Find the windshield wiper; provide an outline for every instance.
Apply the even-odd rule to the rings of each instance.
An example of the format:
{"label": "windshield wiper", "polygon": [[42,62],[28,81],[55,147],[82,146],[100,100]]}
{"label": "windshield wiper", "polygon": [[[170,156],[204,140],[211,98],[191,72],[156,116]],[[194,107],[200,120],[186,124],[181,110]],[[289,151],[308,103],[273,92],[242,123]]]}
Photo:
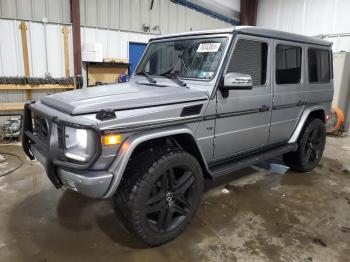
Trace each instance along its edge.
{"label": "windshield wiper", "polygon": [[179,85],[183,87],[187,87],[187,84],[177,76],[169,70],[169,71],[166,72],[159,75],[162,76],[169,78],[167,79],[171,79],[173,80]]}
{"label": "windshield wiper", "polygon": [[150,83],[155,84],[158,82],[152,78],[149,74],[150,73],[144,72],[140,72],[138,73],[137,74],[137,75],[141,75],[145,76]]}

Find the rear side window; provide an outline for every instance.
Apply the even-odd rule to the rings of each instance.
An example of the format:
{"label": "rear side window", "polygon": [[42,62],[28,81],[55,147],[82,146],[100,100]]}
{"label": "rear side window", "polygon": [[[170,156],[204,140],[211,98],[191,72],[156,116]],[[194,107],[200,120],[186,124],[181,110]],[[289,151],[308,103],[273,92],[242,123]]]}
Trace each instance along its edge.
{"label": "rear side window", "polygon": [[308,50],[308,60],[309,82],[312,83],[327,83],[329,82],[331,78],[330,59],[330,52],[327,50],[317,49],[313,49],[313,48]]}
{"label": "rear side window", "polygon": [[302,48],[300,47],[285,45],[279,44],[276,48],[276,84],[295,84],[300,83],[301,77],[301,64]]}
{"label": "rear side window", "polygon": [[233,72],[249,74],[252,78],[254,86],[264,85],[266,81],[267,57],[268,48],[267,43],[258,41],[239,39],[237,43],[233,54],[229,63],[227,72]]}

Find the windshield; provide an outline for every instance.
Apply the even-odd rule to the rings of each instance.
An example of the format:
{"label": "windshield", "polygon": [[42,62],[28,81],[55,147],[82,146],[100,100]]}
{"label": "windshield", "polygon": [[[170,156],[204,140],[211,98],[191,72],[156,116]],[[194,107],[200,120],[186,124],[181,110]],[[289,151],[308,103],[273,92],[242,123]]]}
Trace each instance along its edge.
{"label": "windshield", "polygon": [[222,57],[226,43],[226,37],[221,37],[219,38],[195,39],[171,40],[164,42],[156,42],[149,45],[145,54],[136,71],[136,74],[141,74],[145,72],[151,75],[163,75],[170,73],[177,76],[177,77],[203,79],[209,80],[214,77]]}

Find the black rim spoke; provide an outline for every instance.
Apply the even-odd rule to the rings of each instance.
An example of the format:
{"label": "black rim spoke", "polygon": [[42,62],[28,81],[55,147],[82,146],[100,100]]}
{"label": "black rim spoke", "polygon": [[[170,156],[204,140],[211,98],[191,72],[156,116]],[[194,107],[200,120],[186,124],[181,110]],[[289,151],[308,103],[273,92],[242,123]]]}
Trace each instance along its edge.
{"label": "black rim spoke", "polygon": [[305,156],[307,163],[309,161],[311,154],[311,148],[309,148],[306,153],[306,158]]}
{"label": "black rim spoke", "polygon": [[153,205],[154,204],[165,198],[165,193],[163,192],[159,192],[158,194],[148,199],[148,201],[146,203],[147,206]]}
{"label": "black rim spoke", "polygon": [[169,168],[168,171],[170,185],[170,189],[174,190],[176,185],[175,175],[174,170],[173,168]]}
{"label": "black rim spoke", "polygon": [[188,168],[182,167],[170,167],[164,172],[154,184],[149,196],[145,203],[145,212],[146,218],[151,229],[160,232],[165,232],[171,230],[182,222],[191,210],[192,204],[194,186],[193,186],[195,179],[192,172]]}
{"label": "black rim spoke", "polygon": [[158,203],[147,207],[146,206],[145,212],[148,213],[152,213],[157,212],[162,210],[166,204],[161,202]]}
{"label": "black rim spoke", "polygon": [[177,202],[178,201],[184,206],[189,209],[191,208],[191,203],[187,201],[185,197],[183,195],[179,195],[181,196],[176,197]]}
{"label": "black rim spoke", "polygon": [[186,216],[188,212],[187,210],[183,208],[176,204],[174,204],[173,207],[174,211],[180,214],[181,215]]}
{"label": "black rim spoke", "polygon": [[312,148],[311,151],[311,155],[313,160],[317,160],[317,153],[316,149]]}
{"label": "black rim spoke", "polygon": [[173,209],[171,208],[167,208],[166,211],[166,213],[163,225],[163,230],[164,230],[168,229],[171,223],[173,215]]}
{"label": "black rim spoke", "polygon": [[160,214],[157,221],[157,227],[159,231],[162,231],[164,229],[164,225],[167,212],[167,209],[169,209],[165,206],[164,206],[160,213]]}
{"label": "black rim spoke", "polygon": [[169,183],[167,174],[165,172],[163,175],[162,173],[161,180],[162,185],[162,189],[165,193],[167,191],[169,187]]}
{"label": "black rim spoke", "polygon": [[184,194],[190,187],[193,183],[194,182],[194,178],[191,174],[190,172],[186,172],[180,180],[179,182],[178,180],[177,188],[175,192],[175,194]]}
{"label": "black rim spoke", "polygon": [[313,131],[311,138],[311,141],[313,141],[319,137],[319,130],[320,132],[319,128],[315,128]]}

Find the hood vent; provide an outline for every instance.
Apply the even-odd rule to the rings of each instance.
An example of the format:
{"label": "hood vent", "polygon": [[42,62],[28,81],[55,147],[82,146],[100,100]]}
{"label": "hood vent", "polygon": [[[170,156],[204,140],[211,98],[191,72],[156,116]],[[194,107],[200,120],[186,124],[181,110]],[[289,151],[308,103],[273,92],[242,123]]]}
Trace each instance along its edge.
{"label": "hood vent", "polygon": [[196,105],[185,107],[183,109],[180,116],[183,117],[189,116],[196,115],[200,114],[203,104],[200,104]]}

